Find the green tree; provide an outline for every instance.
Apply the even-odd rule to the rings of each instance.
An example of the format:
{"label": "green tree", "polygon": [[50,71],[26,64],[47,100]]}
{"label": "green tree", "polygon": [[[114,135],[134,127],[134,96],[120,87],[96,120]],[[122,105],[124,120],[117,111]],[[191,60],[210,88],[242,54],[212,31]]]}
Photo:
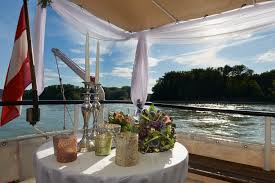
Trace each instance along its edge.
{"label": "green tree", "polygon": [[[129,100],[130,98],[130,87],[128,86],[124,86],[120,88],[114,87],[106,87],[104,88],[105,92],[105,98],[108,100]],[[38,99],[43,100],[63,100],[63,97],[61,91],[60,85],[53,85],[45,87],[45,88],[43,92]],[[64,89],[64,93],[67,100],[79,100],[83,98],[82,93],[84,92],[84,88],[68,84],[63,84]],[[24,97],[23,97],[26,101],[26,99],[31,100],[32,98],[31,90],[27,90],[26,92],[25,90]]]}
{"label": "green tree", "polygon": [[243,65],[236,65],[232,67],[227,65],[223,67],[200,69],[193,69],[190,71],[177,71],[179,72],[172,71],[164,74],[164,76],[160,78],[152,89],[153,93],[151,97],[152,100],[246,100],[250,101],[263,100],[268,100],[275,95],[271,93],[274,89],[272,82],[275,78],[275,74],[274,70],[260,75],[254,74],[254,71]]}

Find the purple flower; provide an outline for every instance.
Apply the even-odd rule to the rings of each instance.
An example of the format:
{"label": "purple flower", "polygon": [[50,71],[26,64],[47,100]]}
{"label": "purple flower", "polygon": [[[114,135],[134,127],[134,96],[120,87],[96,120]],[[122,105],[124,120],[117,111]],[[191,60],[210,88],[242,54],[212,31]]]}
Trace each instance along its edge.
{"label": "purple flower", "polygon": [[142,128],[139,132],[139,137],[142,141],[146,136],[147,138],[148,132],[148,130],[146,128]]}
{"label": "purple flower", "polygon": [[151,127],[154,128],[159,131],[163,128],[163,123],[160,121],[154,121],[151,123]]}
{"label": "purple flower", "polygon": [[152,147],[156,147],[154,148],[159,147],[160,143],[160,140],[157,139],[152,141],[151,140],[150,145]]}

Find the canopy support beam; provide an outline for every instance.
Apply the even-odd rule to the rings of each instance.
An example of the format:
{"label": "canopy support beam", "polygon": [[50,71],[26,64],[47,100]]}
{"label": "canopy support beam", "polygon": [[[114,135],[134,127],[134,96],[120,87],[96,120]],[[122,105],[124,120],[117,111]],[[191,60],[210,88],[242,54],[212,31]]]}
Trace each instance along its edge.
{"label": "canopy support beam", "polygon": [[156,1],[158,0],[152,0],[152,3],[155,5],[169,17],[175,22],[178,22],[178,19],[170,12],[165,8],[158,2]]}

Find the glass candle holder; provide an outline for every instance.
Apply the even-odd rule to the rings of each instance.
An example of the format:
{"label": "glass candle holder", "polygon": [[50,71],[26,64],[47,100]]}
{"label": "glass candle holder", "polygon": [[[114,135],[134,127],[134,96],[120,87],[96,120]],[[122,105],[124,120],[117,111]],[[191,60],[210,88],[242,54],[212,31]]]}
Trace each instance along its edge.
{"label": "glass candle holder", "polygon": [[112,135],[108,132],[104,132],[106,133],[98,133],[95,138],[95,155],[98,156],[106,156],[110,154],[111,153],[112,139]]}
{"label": "glass candle holder", "polygon": [[117,124],[112,124],[108,123],[104,122],[106,123],[102,123],[98,125],[98,130],[97,128],[98,133],[105,133],[107,132],[111,134],[113,139],[112,147],[115,147],[116,142],[115,140],[115,136],[120,133],[121,129],[121,125]]}
{"label": "glass candle holder", "polygon": [[73,134],[61,134],[53,137],[54,150],[56,157],[56,159],[58,162],[65,163],[71,162],[77,159],[77,139],[75,135]]}
{"label": "glass candle holder", "polygon": [[124,132],[123,133],[119,133],[116,137],[116,152],[115,163],[120,166],[127,167],[133,166],[137,164],[139,160],[138,143],[138,133]]}

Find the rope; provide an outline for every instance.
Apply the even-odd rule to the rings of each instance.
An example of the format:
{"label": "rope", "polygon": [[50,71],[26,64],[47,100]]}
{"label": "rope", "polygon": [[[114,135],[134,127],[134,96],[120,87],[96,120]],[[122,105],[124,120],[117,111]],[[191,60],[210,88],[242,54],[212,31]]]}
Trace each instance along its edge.
{"label": "rope", "polygon": [[[56,64],[59,80],[59,84],[60,82],[62,96],[64,101],[66,101],[66,98],[64,92],[64,87],[62,81],[61,74],[60,76],[60,71],[56,55],[54,55],[55,57]],[[63,130],[67,129],[66,128],[66,110],[72,123],[73,125],[73,121],[70,113],[66,104],[64,104],[64,117],[63,115],[64,119],[63,126]]]}
{"label": "rope", "polygon": [[46,137],[47,140],[48,138],[50,137],[46,134],[47,133],[41,130],[35,126],[32,127],[38,132],[38,134],[44,135],[42,136]]}
{"label": "rope", "polygon": [[[63,97],[63,100],[66,101],[66,98],[64,93],[64,89],[61,76],[60,77],[60,72],[59,67],[56,56],[55,57],[56,63],[59,79],[60,84],[61,88],[61,92]],[[66,128],[66,111],[67,111],[73,125],[73,121],[67,106],[68,105],[64,104],[64,117],[63,130],[67,129]],[[42,130],[41,130],[35,126],[33,126],[34,130],[36,130],[38,134],[40,134],[48,139],[49,138],[49,134],[48,136],[47,133]]]}

